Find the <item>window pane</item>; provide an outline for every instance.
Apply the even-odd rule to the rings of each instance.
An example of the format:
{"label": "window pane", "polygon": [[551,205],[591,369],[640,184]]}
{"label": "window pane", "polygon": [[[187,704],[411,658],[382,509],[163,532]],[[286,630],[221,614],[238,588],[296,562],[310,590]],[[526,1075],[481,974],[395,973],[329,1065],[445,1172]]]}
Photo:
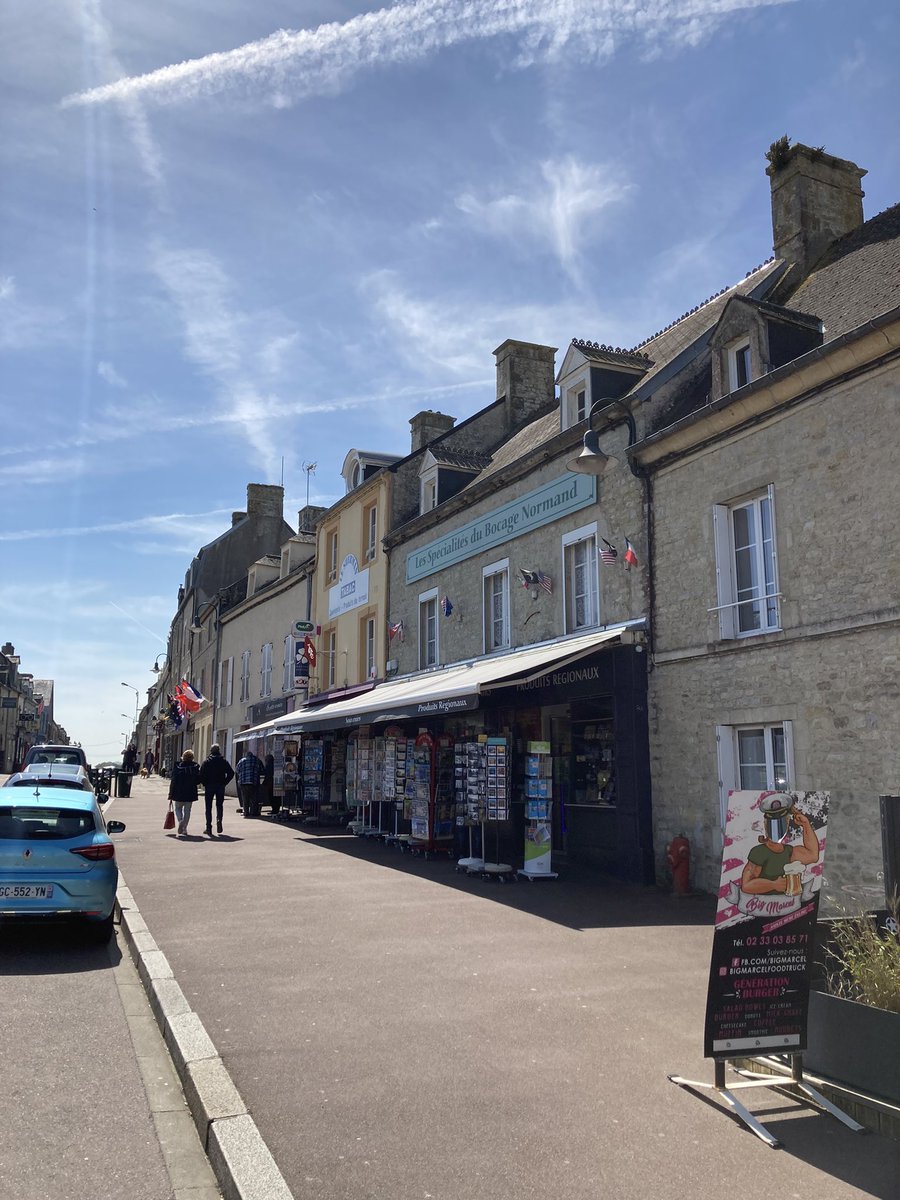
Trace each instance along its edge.
{"label": "window pane", "polygon": [[761,626],[760,605],[755,602],[760,593],[758,575],[756,518],[753,504],[733,509],[732,516],[735,561],[736,599],[740,603],[737,609],[739,630],[743,632],[758,630]]}
{"label": "window pane", "polygon": [[766,790],[769,786],[767,775],[765,747],[765,730],[761,728],[738,730],[738,756],[740,788],[750,790]]}
{"label": "window pane", "polygon": [[569,630],[581,628],[596,624],[598,619],[596,559],[594,541],[589,538],[566,546],[567,580],[567,613]]}
{"label": "window pane", "polygon": [[789,787],[786,748],[786,741],[783,726],[774,726],[770,730],[772,748],[773,776],[772,787],[777,790],[785,790]]}
{"label": "window pane", "polygon": [[768,598],[766,602],[766,627],[775,628],[779,624],[777,599],[774,595],[777,591],[774,536],[771,503],[767,496],[759,501],[763,568],[765,583],[765,594]]}

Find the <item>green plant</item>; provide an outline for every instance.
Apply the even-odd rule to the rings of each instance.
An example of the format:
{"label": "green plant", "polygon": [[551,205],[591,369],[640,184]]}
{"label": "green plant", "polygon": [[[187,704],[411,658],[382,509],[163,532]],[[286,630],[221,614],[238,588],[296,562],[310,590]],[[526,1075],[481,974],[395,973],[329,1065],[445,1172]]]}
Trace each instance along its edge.
{"label": "green plant", "polygon": [[788,135],[784,135],[772,143],[765,156],[772,166],[777,169],[785,164],[788,160],[790,148],[790,140]]}
{"label": "green plant", "polygon": [[900,898],[895,894],[889,906],[892,928],[880,929],[873,915],[865,914],[840,918],[833,923],[826,958],[828,989],[832,994],[900,1014]]}

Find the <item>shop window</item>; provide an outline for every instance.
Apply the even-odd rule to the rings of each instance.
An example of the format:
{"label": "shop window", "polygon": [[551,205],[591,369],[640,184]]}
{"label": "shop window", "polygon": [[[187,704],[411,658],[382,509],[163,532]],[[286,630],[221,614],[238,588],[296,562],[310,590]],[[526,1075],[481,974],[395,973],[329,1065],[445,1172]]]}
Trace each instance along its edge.
{"label": "shop window", "polygon": [[365,561],[372,561],[375,557],[377,546],[377,508],[374,504],[366,510],[364,518],[364,523],[366,542],[364,553]]}
{"label": "shop window", "polygon": [[271,696],[272,685],[271,680],[273,656],[273,643],[267,643],[261,647],[262,659],[260,697],[265,698]]}
{"label": "shop window", "polygon": [[732,790],[790,790],[794,785],[792,724],[789,720],[778,723],[740,726],[716,726],[719,779],[721,821],[724,828],[728,794]]}
{"label": "shop window", "polygon": [[242,702],[250,700],[250,667],[251,651],[246,650],[242,652],[241,663],[241,678],[240,699]]}
{"label": "shop window", "polygon": [[485,653],[508,647],[510,642],[509,599],[509,559],[489,565],[483,569],[483,597],[484,649]]}
{"label": "shop window", "polygon": [[749,636],[780,629],[780,616],[777,556],[774,523],[774,488],[770,485],[765,493],[735,504],[714,506],[714,530],[716,557],[717,592],[720,635],[723,639]]}
{"label": "shop window", "polygon": [[592,525],[571,532],[563,537],[566,632],[598,626],[600,620],[599,605],[599,581],[597,565],[596,526]]}
{"label": "shop window", "polygon": [[438,606],[437,589],[419,595],[419,632],[418,636],[419,650],[419,669],[436,665],[438,661]]}

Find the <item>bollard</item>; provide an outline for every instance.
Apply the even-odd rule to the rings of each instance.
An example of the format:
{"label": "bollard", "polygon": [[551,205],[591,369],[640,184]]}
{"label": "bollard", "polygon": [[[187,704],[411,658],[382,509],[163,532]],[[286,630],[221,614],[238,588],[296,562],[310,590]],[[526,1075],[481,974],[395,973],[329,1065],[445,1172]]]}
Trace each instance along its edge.
{"label": "bollard", "polygon": [[673,881],[673,891],[676,896],[686,896],[691,894],[689,878],[690,872],[690,843],[683,833],[679,833],[669,844],[665,849],[672,873]]}

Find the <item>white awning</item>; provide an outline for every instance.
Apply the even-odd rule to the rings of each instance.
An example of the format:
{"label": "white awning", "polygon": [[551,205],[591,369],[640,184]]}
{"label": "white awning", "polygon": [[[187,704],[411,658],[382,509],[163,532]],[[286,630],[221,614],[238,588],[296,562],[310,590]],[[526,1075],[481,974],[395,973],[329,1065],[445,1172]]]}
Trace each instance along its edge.
{"label": "white awning", "polygon": [[497,688],[532,682],[553,668],[559,668],[586,656],[622,635],[632,622],[514,650],[387,681],[360,695],[318,707],[308,706],[236,735],[235,742],[268,735],[352,727],[364,724],[434,717],[445,717],[477,709],[481,694]]}

